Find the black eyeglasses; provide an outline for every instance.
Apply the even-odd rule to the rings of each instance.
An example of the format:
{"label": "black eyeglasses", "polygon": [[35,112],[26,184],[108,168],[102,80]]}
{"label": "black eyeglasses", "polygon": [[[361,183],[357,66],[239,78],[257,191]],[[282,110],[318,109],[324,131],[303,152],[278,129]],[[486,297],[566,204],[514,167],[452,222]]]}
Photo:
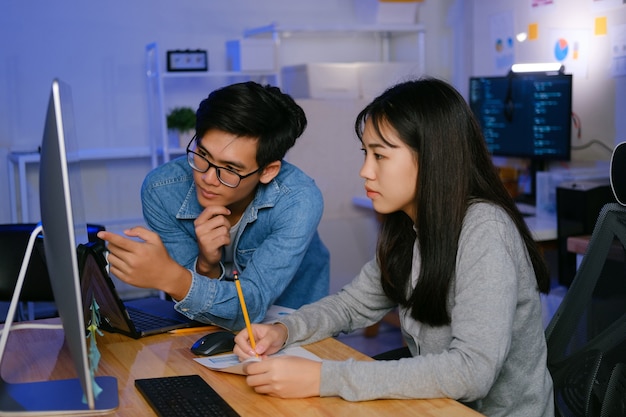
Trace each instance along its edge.
{"label": "black eyeglasses", "polygon": [[254,171],[245,175],[241,175],[234,171],[228,168],[218,166],[210,162],[202,155],[196,152],[197,136],[194,136],[187,146],[186,150],[188,163],[192,169],[202,173],[207,172],[211,167],[215,168],[217,177],[220,182],[226,186],[232,188],[236,188],[242,180],[260,171],[260,167]]}

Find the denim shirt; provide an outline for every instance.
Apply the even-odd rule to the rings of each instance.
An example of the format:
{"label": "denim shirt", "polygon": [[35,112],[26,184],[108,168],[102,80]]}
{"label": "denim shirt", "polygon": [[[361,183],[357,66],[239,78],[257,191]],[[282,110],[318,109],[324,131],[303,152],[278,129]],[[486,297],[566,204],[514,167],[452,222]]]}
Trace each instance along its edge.
{"label": "denim shirt", "polygon": [[[259,184],[254,198],[242,215],[238,232],[234,240],[234,268],[237,269],[250,320],[254,322],[261,322],[272,303],[294,309],[328,295],[330,268],[328,251],[319,236],[317,229],[323,210],[323,196],[313,180],[295,166],[283,161],[279,174],[269,184]],[[145,177],[141,193],[144,218],[148,226],[159,235],[172,258],[191,271],[193,276],[191,286],[185,298],[176,302],[175,309],[192,319],[215,324],[228,329],[237,330],[246,327],[234,282],[223,275],[218,279],[210,279],[195,272],[198,248],[193,222],[203,210],[197,199],[192,170],[188,165],[186,157],[180,157],[156,168]]]}

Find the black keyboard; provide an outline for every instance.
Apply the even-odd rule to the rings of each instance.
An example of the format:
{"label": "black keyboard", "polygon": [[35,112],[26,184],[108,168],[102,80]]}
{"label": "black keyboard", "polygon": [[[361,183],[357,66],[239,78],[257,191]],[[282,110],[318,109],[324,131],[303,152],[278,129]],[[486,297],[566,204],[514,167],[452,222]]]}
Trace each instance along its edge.
{"label": "black keyboard", "polygon": [[221,396],[198,375],[187,375],[185,376],[161,377],[135,380],[135,385],[159,417],[230,417],[239,416]]}
{"label": "black keyboard", "polygon": [[136,329],[140,330],[149,330],[168,327],[180,324],[182,322],[173,319],[162,317],[156,316],[147,312],[130,307],[127,307],[128,314]]}

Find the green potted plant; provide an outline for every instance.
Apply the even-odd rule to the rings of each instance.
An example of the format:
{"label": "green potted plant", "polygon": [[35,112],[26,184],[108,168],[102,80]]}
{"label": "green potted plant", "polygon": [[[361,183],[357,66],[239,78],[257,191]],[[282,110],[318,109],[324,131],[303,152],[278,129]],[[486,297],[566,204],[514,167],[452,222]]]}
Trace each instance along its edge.
{"label": "green potted plant", "polygon": [[185,147],[194,135],[196,119],[195,111],[189,107],[175,107],[167,114],[167,126],[170,138],[170,143],[174,146]]}

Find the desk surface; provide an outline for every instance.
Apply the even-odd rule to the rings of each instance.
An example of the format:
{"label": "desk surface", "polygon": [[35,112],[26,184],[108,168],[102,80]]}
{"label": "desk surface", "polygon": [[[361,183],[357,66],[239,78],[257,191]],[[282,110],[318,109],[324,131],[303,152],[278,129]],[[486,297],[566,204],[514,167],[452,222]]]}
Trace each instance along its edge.
{"label": "desk surface", "polygon": [[[526,216],[524,218],[536,242],[541,242],[552,241],[557,239],[557,227],[556,216],[536,215],[532,216]],[[370,199],[364,196],[355,196],[352,200],[355,206],[367,209],[374,210]]]}
{"label": "desk surface", "polygon": [[[267,416],[276,417],[298,415],[333,416],[369,416],[392,415],[396,417],[413,415],[457,417],[481,415],[461,404],[449,399],[417,400],[384,400],[361,402],[349,402],[336,397],[285,400],[257,394],[245,384],[245,377],[210,370],[192,360],[195,356],[190,352],[189,347],[204,332],[194,333],[157,335],[137,340],[118,334],[106,333],[97,340],[102,357],[97,375],[109,375],[117,378],[120,406],[115,415],[124,416],[153,415],[149,406],[135,388],[134,380],[140,378],[193,374],[198,374],[214,388],[242,416]],[[11,383],[70,378],[75,377],[68,350],[64,345],[63,330],[25,330],[12,331],[9,337],[1,370],[3,379]],[[334,339],[330,338],[306,347],[321,358],[343,360],[350,358],[361,360],[372,360],[366,356]]]}
{"label": "desk surface", "polygon": [[[591,235],[585,235],[581,236],[571,236],[567,238],[566,246],[568,251],[580,255],[585,255],[588,249],[591,239]],[[610,247],[606,259],[623,262],[625,260],[624,249],[621,243],[618,239],[614,239],[613,243]]]}

